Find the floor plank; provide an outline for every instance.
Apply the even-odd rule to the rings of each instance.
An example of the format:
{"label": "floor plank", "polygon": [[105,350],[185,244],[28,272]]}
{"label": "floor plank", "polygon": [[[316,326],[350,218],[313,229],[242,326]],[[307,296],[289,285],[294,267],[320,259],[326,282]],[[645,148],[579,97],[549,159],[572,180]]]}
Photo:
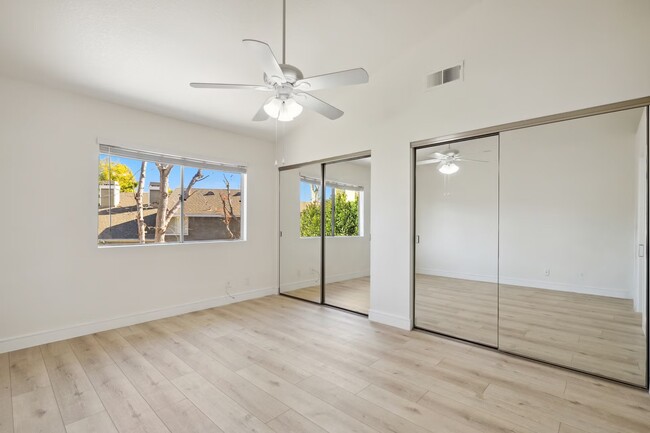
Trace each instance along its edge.
{"label": "floor plank", "polygon": [[11,392],[10,372],[9,361],[9,355],[6,353],[0,355],[0,433],[13,433],[13,412]]}
{"label": "floor plank", "polygon": [[23,393],[13,397],[14,423],[15,433],[65,433],[65,428],[51,387],[39,387],[32,391]]}
{"label": "floor plank", "polygon": [[212,420],[212,422],[225,432],[230,433],[248,433],[252,432],[261,433],[269,433],[273,431],[257,418],[252,415],[230,398],[197,374],[191,374],[173,380],[190,401]]}
{"label": "floor plank", "polygon": [[64,423],[67,425],[104,411],[104,407],[72,350],[67,342],[59,342],[42,346],[43,357],[61,413]]}
{"label": "floor plank", "polygon": [[71,424],[66,425],[66,429],[67,433],[118,433],[118,432],[113,422],[106,411],[102,411],[86,418],[84,418]]}

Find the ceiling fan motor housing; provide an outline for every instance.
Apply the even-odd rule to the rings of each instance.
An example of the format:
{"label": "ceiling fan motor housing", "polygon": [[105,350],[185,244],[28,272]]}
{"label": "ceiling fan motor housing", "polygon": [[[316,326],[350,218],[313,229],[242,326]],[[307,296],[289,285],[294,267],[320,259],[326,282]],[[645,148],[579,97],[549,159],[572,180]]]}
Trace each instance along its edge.
{"label": "ceiling fan motor housing", "polygon": [[[303,79],[304,77],[301,71],[296,67],[292,65],[286,64],[279,64],[280,67],[285,77],[287,82],[293,84],[297,81]],[[265,74],[265,81],[268,83],[268,78]],[[272,82],[268,84],[274,84]]]}

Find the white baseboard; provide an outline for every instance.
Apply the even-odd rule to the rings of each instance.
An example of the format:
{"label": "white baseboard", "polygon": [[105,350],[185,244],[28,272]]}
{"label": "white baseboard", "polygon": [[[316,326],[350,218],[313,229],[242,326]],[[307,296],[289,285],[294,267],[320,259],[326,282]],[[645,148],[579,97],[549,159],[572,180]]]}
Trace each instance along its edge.
{"label": "white baseboard", "polygon": [[420,267],[416,267],[416,273],[419,274],[437,276],[475,281],[497,283],[497,275],[489,275],[466,273],[461,272],[449,271],[439,269]]}
{"label": "white baseboard", "polygon": [[394,327],[405,330],[411,330],[412,328],[411,320],[407,317],[403,317],[370,309],[369,312],[368,317],[370,321]]}
{"label": "white baseboard", "polygon": [[[283,293],[308,287],[320,285],[320,279],[310,278],[312,279],[290,282],[282,282],[281,286]],[[368,270],[337,274],[331,275],[327,275],[326,278],[327,283],[331,283],[370,276],[370,270]]]}
{"label": "white baseboard", "polygon": [[430,268],[418,267],[416,273],[420,274],[437,276],[468,280],[503,284],[559,291],[619,298],[630,299],[631,297],[627,291],[603,287],[597,287],[542,280],[537,280],[503,276],[497,277],[493,275],[485,275],[456,272]]}
{"label": "white baseboard", "polygon": [[282,282],[281,285],[281,292],[283,293],[304,288],[320,285],[320,280],[313,278],[306,280],[296,281],[288,283]]}
{"label": "white baseboard", "polygon": [[559,291],[593,295],[627,299],[631,299],[628,292],[611,288],[575,285],[567,283],[539,280],[534,280],[515,278],[505,276],[499,278],[499,283],[501,284],[527,287]]}
{"label": "white baseboard", "polygon": [[165,308],[143,312],[95,322],[85,323],[59,329],[39,332],[21,336],[11,337],[0,340],[0,353],[12,351],[81,336],[113,329],[192,312],[216,307],[256,298],[277,294],[277,288],[273,287],[233,294],[232,296],[221,296],[204,300]]}

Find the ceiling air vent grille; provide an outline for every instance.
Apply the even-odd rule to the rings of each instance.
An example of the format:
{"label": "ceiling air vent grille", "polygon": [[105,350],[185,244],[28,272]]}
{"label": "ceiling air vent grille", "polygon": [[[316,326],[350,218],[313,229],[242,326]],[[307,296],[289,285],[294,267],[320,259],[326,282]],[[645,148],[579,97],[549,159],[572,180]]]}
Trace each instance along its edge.
{"label": "ceiling air vent grille", "polygon": [[463,78],[462,73],[463,65],[461,64],[432,73],[426,76],[426,85],[428,89],[444,84],[461,79]]}

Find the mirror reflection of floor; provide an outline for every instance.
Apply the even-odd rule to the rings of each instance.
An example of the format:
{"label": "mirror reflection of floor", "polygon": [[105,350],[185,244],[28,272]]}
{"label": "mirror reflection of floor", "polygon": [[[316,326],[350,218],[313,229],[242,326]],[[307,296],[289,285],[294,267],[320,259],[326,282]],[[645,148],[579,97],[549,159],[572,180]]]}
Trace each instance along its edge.
{"label": "mirror reflection of floor", "polygon": [[474,281],[421,274],[416,274],[415,283],[415,323],[417,327],[467,340],[497,347],[497,318],[498,300],[497,295],[498,287],[496,283]]}
{"label": "mirror reflection of floor", "polygon": [[[369,304],[370,276],[352,279],[326,284],[325,289],[325,296],[327,304],[368,315]],[[282,291],[282,293],[295,297],[316,302],[320,302],[320,286],[314,286],[310,287],[289,291]]]}
{"label": "mirror reflection of floor", "polygon": [[505,285],[500,285],[500,327],[499,344],[502,349],[638,385],[645,385],[646,357],[646,338],[643,332],[641,314],[634,312],[632,300],[593,295]]}
{"label": "mirror reflection of floor", "polygon": [[634,312],[632,300],[585,294],[507,285],[500,285],[497,292],[497,284],[418,274],[416,278],[415,314],[417,327],[495,346],[497,334],[496,314],[498,305],[498,347],[503,350],[596,374],[637,385],[645,385],[646,338],[642,330],[640,313]]}

